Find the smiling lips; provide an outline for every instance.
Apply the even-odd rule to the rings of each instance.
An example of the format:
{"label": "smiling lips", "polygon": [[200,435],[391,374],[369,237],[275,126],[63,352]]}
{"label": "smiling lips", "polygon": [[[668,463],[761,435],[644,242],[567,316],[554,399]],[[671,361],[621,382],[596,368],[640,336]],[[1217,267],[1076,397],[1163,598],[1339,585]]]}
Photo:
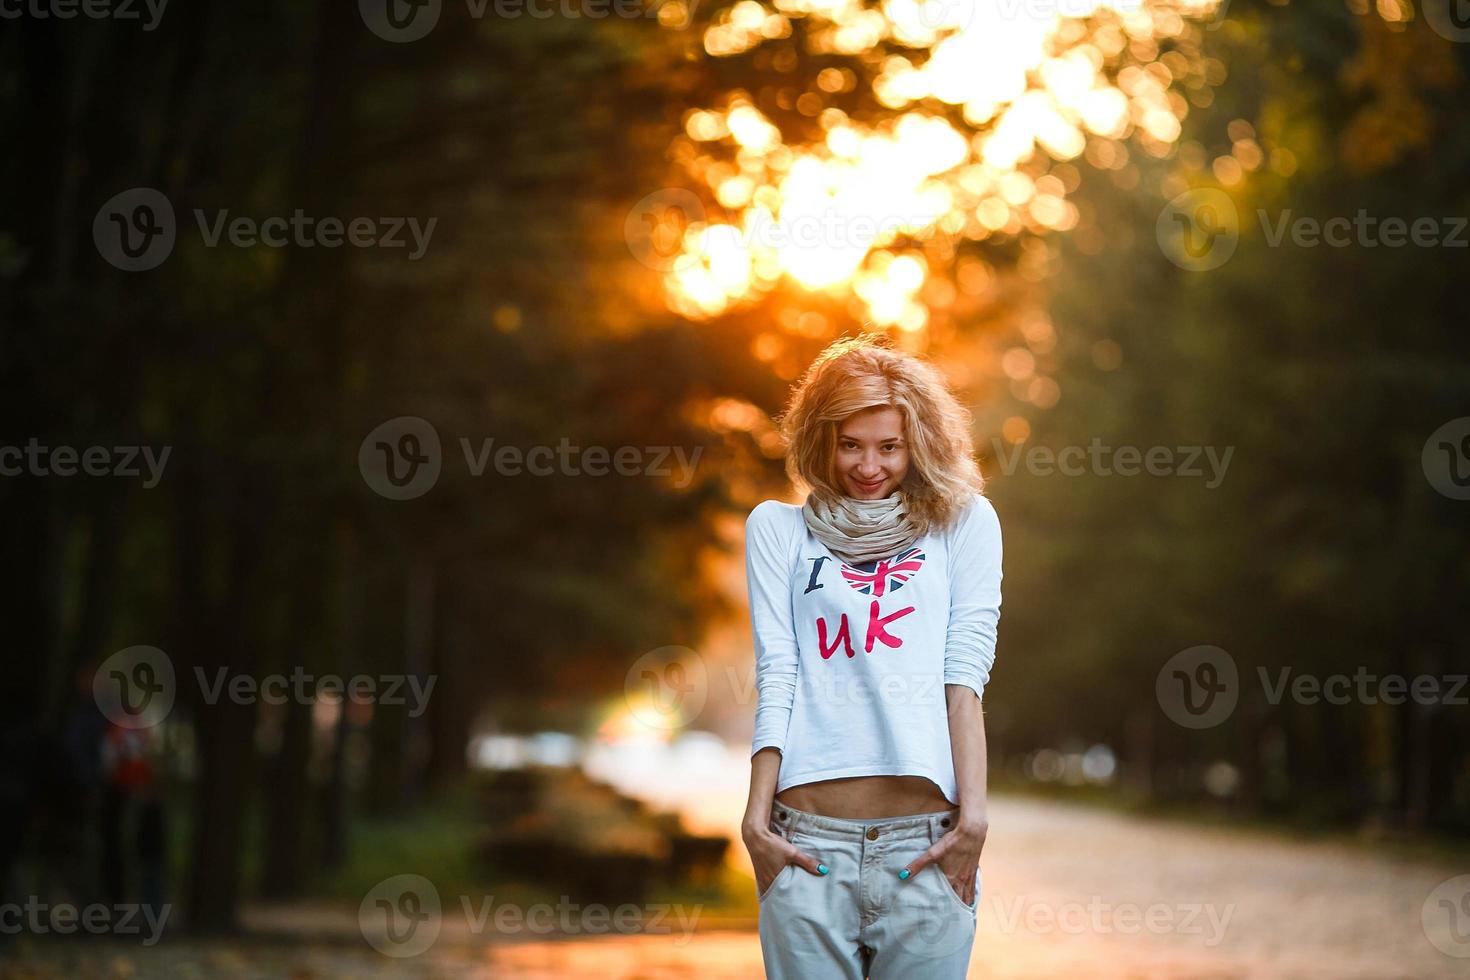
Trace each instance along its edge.
{"label": "smiling lips", "polygon": [[860,481],[856,481],[859,487],[865,490],[875,490],[881,487],[886,480],[879,479],[869,483],[865,483]]}

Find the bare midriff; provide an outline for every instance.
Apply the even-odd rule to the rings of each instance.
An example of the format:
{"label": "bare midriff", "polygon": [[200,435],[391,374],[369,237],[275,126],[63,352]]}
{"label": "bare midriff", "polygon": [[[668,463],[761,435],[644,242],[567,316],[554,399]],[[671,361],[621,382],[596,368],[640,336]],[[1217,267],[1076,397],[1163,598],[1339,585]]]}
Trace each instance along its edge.
{"label": "bare midriff", "polygon": [[824,780],[791,787],[775,795],[778,801],[797,810],[844,819],[875,819],[948,810],[954,807],[944,796],[936,784],[925,777],[902,775],[877,775]]}

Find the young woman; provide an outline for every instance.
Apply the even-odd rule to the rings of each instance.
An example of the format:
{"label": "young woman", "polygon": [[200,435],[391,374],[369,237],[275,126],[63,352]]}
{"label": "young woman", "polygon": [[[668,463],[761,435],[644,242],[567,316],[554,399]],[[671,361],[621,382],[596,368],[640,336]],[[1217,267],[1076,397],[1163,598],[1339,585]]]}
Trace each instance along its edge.
{"label": "young woman", "polygon": [[808,496],[801,507],[768,499],[753,510],[746,523],[746,565],[755,647],[758,697],[749,799],[742,830],[755,869],[763,959],[770,980],[944,980],[965,977],[973,942],[980,885],[978,862],[987,833],[986,744],[980,700],[992,666],[1000,605],[1001,535],[973,455],[968,415],[931,364],[868,336],[832,344],[811,366],[782,418],[789,476]]}

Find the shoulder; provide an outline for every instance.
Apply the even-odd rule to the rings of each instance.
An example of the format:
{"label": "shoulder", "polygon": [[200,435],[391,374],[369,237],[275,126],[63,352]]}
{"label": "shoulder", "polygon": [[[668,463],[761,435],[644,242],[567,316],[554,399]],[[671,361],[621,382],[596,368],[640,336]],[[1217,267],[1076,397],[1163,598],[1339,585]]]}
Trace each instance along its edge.
{"label": "shoulder", "polygon": [[780,500],[762,500],[750,511],[750,515],[745,519],[745,523],[789,522],[792,518],[801,513],[801,504],[793,504]]}
{"label": "shoulder", "polygon": [[959,539],[972,540],[978,537],[984,539],[1000,537],[1000,524],[998,515],[990,500],[980,493],[975,491],[961,512],[956,517],[947,530],[947,536],[952,540]]}
{"label": "shoulder", "polygon": [[769,499],[760,503],[751,511],[746,520],[746,527],[788,527],[801,517],[801,506],[773,499]]}

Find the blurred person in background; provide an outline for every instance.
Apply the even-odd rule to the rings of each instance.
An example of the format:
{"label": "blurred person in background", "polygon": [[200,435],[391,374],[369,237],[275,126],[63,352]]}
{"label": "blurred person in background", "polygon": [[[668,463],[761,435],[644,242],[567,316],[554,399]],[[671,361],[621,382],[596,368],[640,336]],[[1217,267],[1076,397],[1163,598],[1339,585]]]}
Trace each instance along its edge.
{"label": "blurred person in background", "polygon": [[130,878],[135,878],[138,894],[142,902],[156,910],[162,906],[163,872],[166,839],[162,805],[159,798],[153,758],[153,731],[148,728],[129,728],[113,724],[107,730],[102,746],[102,763],[106,781],[102,818],[103,876],[107,900],[115,906],[131,900]]}

